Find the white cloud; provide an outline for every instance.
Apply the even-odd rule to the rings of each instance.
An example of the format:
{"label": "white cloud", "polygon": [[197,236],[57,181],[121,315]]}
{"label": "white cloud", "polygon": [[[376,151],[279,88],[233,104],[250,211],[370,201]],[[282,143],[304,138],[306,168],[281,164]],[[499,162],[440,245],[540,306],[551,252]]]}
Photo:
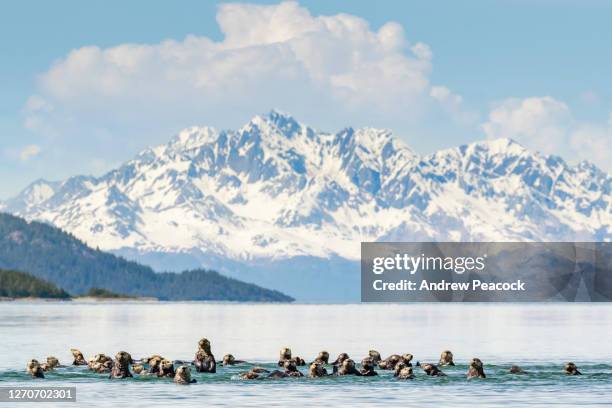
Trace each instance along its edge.
{"label": "white cloud", "polygon": [[23,161],[27,161],[32,158],[40,154],[41,150],[40,146],[33,144],[31,144],[26,146],[20,151],[19,156],[20,160]]}
{"label": "white cloud", "polygon": [[610,164],[607,158],[612,148],[612,116],[609,123],[602,125],[580,123],[574,118],[570,109],[565,103],[549,96],[520,99],[514,98],[503,101],[489,113],[488,121],[480,126],[489,139],[502,138],[512,138],[530,148],[546,154],[552,154],[561,155],[571,162],[586,160],[593,162],[604,169],[610,169]]}
{"label": "white cloud", "polygon": [[432,53],[426,44],[409,42],[399,24],[390,21],[374,31],[364,19],[352,15],[314,16],[294,1],[274,5],[224,4],[218,8],[217,20],[224,37],[222,41],[191,35],[181,41],[169,40],[156,44],[124,44],[109,48],[90,46],[73,50],[41,75],[37,94],[26,105],[26,127],[40,131],[54,127],[64,129],[72,127],[75,133],[86,134],[94,127],[111,128],[146,122],[151,126],[160,123],[176,128],[221,118],[234,125],[247,116],[275,107],[309,118],[334,115],[347,124],[367,112],[369,117],[405,118],[416,117],[432,103],[429,81]]}
{"label": "white cloud", "polygon": [[567,127],[571,121],[571,114],[567,105],[549,96],[520,99],[507,99],[500,104],[490,112],[488,121],[481,126],[489,139],[501,138],[512,138],[524,144],[547,154],[554,153],[562,140],[566,138]]}
{"label": "white cloud", "polygon": [[[53,136],[56,155],[89,152],[88,160],[101,159],[114,162],[128,157],[117,157],[117,152],[134,152],[146,146],[166,141],[171,132],[195,124],[234,127],[255,114],[275,107],[290,112],[306,122],[332,130],[345,125],[390,127],[401,132],[422,122],[449,124],[444,144],[454,144],[458,125],[471,128],[479,122],[478,114],[468,109],[462,97],[443,85],[430,83],[433,53],[427,44],[409,40],[398,23],[388,22],[377,29],[371,28],[366,20],[352,15],[314,16],[294,1],[274,5],[224,4],[218,8],[217,21],[224,38],[219,41],[193,34],[180,41],[168,40],[155,44],[123,44],[108,48],[89,46],[73,50],[40,75],[36,94],[31,96],[24,107],[26,128],[38,133]],[[591,160],[604,167],[610,166],[604,157],[610,146],[610,126],[582,124],[576,121],[567,105],[549,96],[520,99],[507,99],[493,108],[481,128],[489,138],[511,137],[533,149],[566,157]],[[30,158],[39,152],[24,152],[23,157]]]}
{"label": "white cloud", "polygon": [[597,164],[603,169],[612,170],[612,165],[610,161],[610,157],[612,150],[612,113],[610,113],[607,126],[600,126],[592,124],[579,124],[572,131],[570,135],[570,146],[577,152],[578,156],[586,159]]}
{"label": "white cloud", "polygon": [[430,96],[446,111],[458,122],[464,124],[475,124],[478,118],[478,113],[465,109],[463,99],[460,95],[454,94],[451,90],[444,86],[432,86],[430,90]]}

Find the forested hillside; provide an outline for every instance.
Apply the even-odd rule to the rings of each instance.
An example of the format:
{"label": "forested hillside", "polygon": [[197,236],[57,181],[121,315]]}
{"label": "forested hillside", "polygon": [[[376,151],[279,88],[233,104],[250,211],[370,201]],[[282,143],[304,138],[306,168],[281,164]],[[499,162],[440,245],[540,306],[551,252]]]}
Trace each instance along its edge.
{"label": "forested hillside", "polygon": [[23,219],[7,214],[0,213],[0,268],[24,271],[57,285],[72,295],[81,295],[86,293],[92,288],[101,288],[126,295],[154,297],[164,300],[220,300],[243,301],[277,301],[284,302],[294,300],[281,293],[220,275],[216,271],[196,270],[179,273],[156,273],[150,268],[89,247],[73,236],[49,225],[37,222],[28,222]]}
{"label": "forested hillside", "polygon": [[8,297],[12,298],[31,297],[48,298],[67,299],[70,297],[68,293],[51,283],[33,276],[29,274],[17,271],[9,270],[0,270],[0,297]]}

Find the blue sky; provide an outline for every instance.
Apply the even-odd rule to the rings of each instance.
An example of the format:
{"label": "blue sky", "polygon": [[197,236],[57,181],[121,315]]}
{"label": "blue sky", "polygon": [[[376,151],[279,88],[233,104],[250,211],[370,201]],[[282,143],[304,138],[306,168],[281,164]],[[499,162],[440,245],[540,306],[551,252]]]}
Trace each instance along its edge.
{"label": "blue sky", "polygon": [[[428,2],[308,1],[276,9],[278,2],[250,2],[273,5],[271,10],[241,6],[223,9],[219,3],[195,1],[170,2],[110,1],[3,2],[0,12],[0,178],[0,198],[10,197],[36,178],[60,179],[77,174],[101,174],[148,146],[163,143],[181,128],[196,125],[238,128],[254,115],[276,107],[315,127],[331,131],[347,125],[391,128],[416,151],[423,153],[487,138],[513,137],[534,150],[561,155],[571,162],[588,158],[607,170],[612,134],[612,50],[611,1],[510,1]],[[358,61],[342,59],[348,50],[362,55]],[[111,52],[104,52],[127,43],[139,46]],[[351,17],[320,20],[319,16],[337,16],[340,12]],[[324,56],[319,59],[319,44],[326,44]],[[157,75],[173,78],[160,84]],[[354,21],[370,24],[365,29]]]}

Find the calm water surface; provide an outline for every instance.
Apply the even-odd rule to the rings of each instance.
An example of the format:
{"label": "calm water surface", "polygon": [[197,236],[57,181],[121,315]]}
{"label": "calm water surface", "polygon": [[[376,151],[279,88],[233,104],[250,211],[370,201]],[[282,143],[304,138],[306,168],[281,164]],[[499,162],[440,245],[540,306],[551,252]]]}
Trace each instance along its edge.
{"label": "calm water surface", "polygon": [[[426,403],[445,407],[492,406],[596,406],[612,404],[612,304],[502,304],[308,305],[190,303],[38,303],[0,302],[0,386],[27,385],[73,385],[77,387],[77,405],[98,406],[121,405],[140,406],[162,403],[175,407],[203,405],[216,406],[422,406]],[[373,378],[345,377],[251,381],[240,380],[237,374],[248,369],[248,365],[220,369],[217,374],[194,374],[199,383],[188,386],[177,386],[169,380],[142,376],[121,381],[94,374],[81,367],[70,367],[48,374],[44,380],[31,380],[23,371],[29,358],[45,359],[49,355],[56,355],[63,364],[71,361],[69,347],[81,348],[87,358],[99,352],[112,355],[124,349],[137,358],[157,353],[172,359],[192,359],[200,337],[209,337],[216,358],[230,352],[238,358],[272,368],[281,347],[290,346],[295,354],[309,360],[325,348],[333,357],[344,351],[358,362],[373,347],[384,355],[411,352],[416,360],[436,362],[442,349],[452,349],[458,366],[444,369],[448,378],[427,378],[417,369],[417,379],[406,382],[395,381],[390,372],[379,371],[380,376]],[[469,382],[465,380],[466,364],[472,356],[483,359],[488,379]],[[584,376],[566,377],[561,372],[565,361],[576,361]],[[514,362],[532,373],[527,376],[511,376],[505,371]],[[46,403],[44,407],[76,405]]]}

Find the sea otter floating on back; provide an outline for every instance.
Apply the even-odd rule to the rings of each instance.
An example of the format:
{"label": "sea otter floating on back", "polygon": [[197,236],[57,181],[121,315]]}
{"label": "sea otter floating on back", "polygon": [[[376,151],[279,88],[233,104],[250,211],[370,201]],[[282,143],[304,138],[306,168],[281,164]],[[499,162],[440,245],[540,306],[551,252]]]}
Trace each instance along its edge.
{"label": "sea otter floating on back", "polygon": [[302,377],[303,373],[298,370],[294,360],[290,359],[291,360],[284,360],[283,365],[284,371],[275,370],[266,377],[270,378],[274,378],[297,377]]}
{"label": "sea otter floating on back", "polygon": [[46,363],[41,363],[41,367],[45,372],[49,371],[53,371],[55,368],[60,367],[60,365],[59,361],[56,357],[52,356],[48,356],[46,360]]}
{"label": "sea otter floating on back", "polygon": [[383,369],[384,370],[393,370],[395,369],[395,365],[400,362],[402,359],[401,355],[394,354],[379,362],[379,368]]}
{"label": "sea otter floating on back", "polygon": [[249,379],[247,380],[259,379],[263,378],[261,374],[266,374],[270,371],[266,369],[261,367],[252,367],[248,372],[244,372],[238,375],[242,379]]}
{"label": "sea otter floating on back", "polygon": [[223,360],[222,365],[225,366],[231,365],[242,364],[246,363],[246,361],[240,360],[236,360],[234,356],[231,354],[226,354],[223,358]]}
{"label": "sea otter floating on back", "polygon": [[420,364],[420,366],[426,374],[426,375],[431,376],[445,376],[447,375],[436,366],[436,365],[428,363],[424,363],[426,364]]}

